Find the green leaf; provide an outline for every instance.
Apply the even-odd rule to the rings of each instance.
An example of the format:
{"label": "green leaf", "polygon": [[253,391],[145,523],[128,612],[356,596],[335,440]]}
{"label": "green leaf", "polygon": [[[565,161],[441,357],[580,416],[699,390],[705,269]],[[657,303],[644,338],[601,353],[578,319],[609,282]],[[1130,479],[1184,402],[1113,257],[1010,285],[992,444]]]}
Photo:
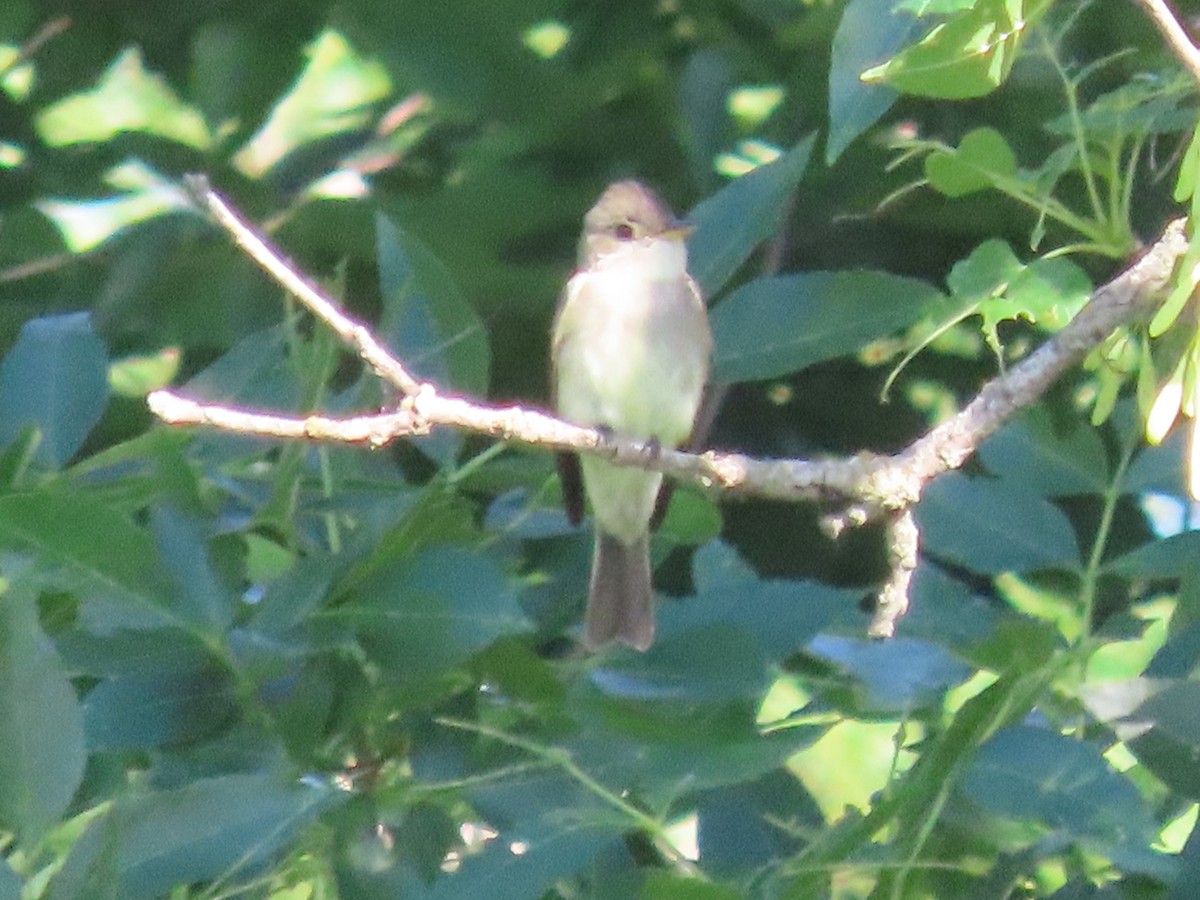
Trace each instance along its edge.
{"label": "green leaf", "polygon": [[211,633],[223,632],[231,623],[237,600],[215,574],[208,559],[209,549],[195,520],[186,517],[170,506],[160,505],[151,510],[151,530],[163,567],[171,577],[175,587],[176,608],[188,621],[203,625]]}
{"label": "green leaf", "polygon": [[[1182,278],[1175,285],[1168,296],[1156,310],[1148,327],[1148,334],[1153,338],[1161,336],[1173,325],[1194,293],[1195,285],[1189,278]],[[1192,272],[1200,259],[1200,243],[1194,235],[1190,241],[1188,251],[1178,267],[1178,272]]]}
{"label": "green leaf", "polygon": [[952,294],[963,299],[968,309],[978,313],[983,319],[981,328],[988,343],[998,355],[1002,351],[997,328],[1000,322],[1022,318],[1047,330],[1054,330],[1066,324],[1091,296],[1092,286],[1087,274],[1074,263],[1064,258],[1038,259],[1027,265],[1018,259],[1006,242],[991,238],[976,247],[967,258],[956,263],[947,279]]}
{"label": "green leaf", "polygon": [[975,0],[971,7],[952,12],[920,41],[902,51],[887,62],[864,73],[863,78],[869,82],[881,81],[902,92],[943,99],[960,99],[985,96],[1006,80],[1015,60],[1023,38],[1047,6],[1049,0]]}
{"label": "green leaf", "polygon": [[1200,123],[1197,123],[1194,133],[1181,162],[1173,197],[1178,203],[1185,203],[1195,195],[1197,180],[1200,175]]}
{"label": "green leaf", "polygon": [[622,831],[632,824],[556,767],[539,767],[495,775],[485,772],[467,784],[464,794],[471,805],[498,835],[464,858],[455,872],[440,872],[431,884],[420,881],[409,867],[397,862],[393,854],[351,854],[338,871],[340,896],[381,900],[398,897],[416,900],[454,900],[478,897],[499,900],[522,900],[543,895],[550,885],[585,868],[605,847],[616,845]]}
{"label": "green leaf", "polygon": [[211,652],[194,634],[178,629],[121,630],[109,635],[96,635],[82,628],[73,628],[57,635],[55,641],[64,664],[72,675],[85,675],[98,678],[194,671],[212,662]]}
{"label": "green leaf", "polygon": [[965,135],[957,148],[935,150],[925,159],[925,174],[932,186],[947,197],[958,198],[991,187],[996,179],[1003,179],[1015,176],[1017,169],[1015,154],[1001,133],[989,126],[973,130]]}
{"label": "green leaf", "polygon": [[788,767],[780,767],[753,781],[744,781],[702,792],[697,797],[698,846],[706,871],[720,876],[743,877],[793,855],[803,843],[794,831],[775,828],[775,823],[786,821],[819,829],[824,824],[819,808],[798,779]]}
{"label": "green leaf", "polygon": [[[398,228],[387,215],[376,215],[376,246],[385,310],[377,332],[416,377],[430,381],[440,388],[478,395],[486,393],[490,360],[487,334],[478,317],[459,291],[448,271],[428,248]],[[462,444],[463,434],[450,428],[417,439],[415,444],[444,467],[452,465]]]}
{"label": "green leaf", "polygon": [[78,200],[43,198],[36,202],[36,209],[54,223],[68,248],[75,253],[84,253],[99,247],[135,225],[171,213],[195,214],[196,208],[179,185],[156,172],[144,163],[131,160],[112,169],[105,175],[105,182],[119,190],[119,194],[99,199]]}
{"label": "green leaf", "polygon": [[0,444],[6,444],[15,439],[27,425],[35,425],[43,437],[33,456],[42,466],[60,469],[74,456],[104,412],[108,400],[106,351],[103,343],[93,330],[89,313],[73,314],[30,320],[22,327],[19,339],[0,364]]}
{"label": "green leaf", "polygon": [[1186,493],[1185,476],[1180,460],[1185,458],[1187,438],[1186,430],[1177,428],[1158,446],[1143,446],[1137,454],[1128,469],[1121,485],[1124,494],[1134,494],[1151,491],[1182,497]]}
{"label": "green leaf", "polygon": [[903,634],[937,642],[960,657],[977,662],[973,651],[984,641],[996,633],[1001,612],[990,602],[973,592],[969,585],[953,577],[926,557],[919,561],[909,590],[911,603],[909,612],[905,615]]}
{"label": "green leaf", "polygon": [[173,625],[203,626],[205,622],[192,622],[173,608],[173,592],[148,533],[135,526],[124,516],[86,494],[43,490],[0,497],[0,545],[18,549],[36,560],[46,572],[60,573],[80,587],[85,598],[82,614],[97,631],[108,632],[117,628],[154,628]]}
{"label": "green leaf", "polygon": [[1075,738],[1032,726],[1018,725],[999,731],[981,749],[963,784],[963,789],[973,801],[994,814],[1022,823],[1036,822],[1083,843],[1092,852],[1110,853],[1124,845],[1149,845],[1158,831],[1150,810],[1132,782],[1110,769],[1097,747]]}
{"label": "green leaf", "polygon": [[[294,409],[298,403],[298,390],[294,374],[288,366],[285,330],[280,326],[273,326],[246,335],[221,356],[186,383],[180,391],[202,402],[225,403],[235,400],[245,405],[278,410]],[[231,436],[223,435],[220,446],[227,447],[238,444]]]}
{"label": "green leaf", "polygon": [[1104,571],[1127,578],[1180,578],[1197,570],[1200,563],[1200,531],[1186,531],[1167,538],[1150,542],[1106,564]]}
{"label": "green leaf", "polygon": [[106,142],[124,132],[138,132],[167,139],[200,150],[208,148],[211,138],[205,121],[197,110],[181,101],[161,77],[145,71],[139,50],[132,48],[122,52],[104,74],[95,88],[68,97],[43,109],[37,118],[37,128],[43,140],[52,146]]}
{"label": "green leaf", "polygon": [[83,776],[86,759],[82,714],[74,691],[58,657],[39,626],[36,600],[26,592],[9,586],[0,593],[0,748],[0,822],[5,831],[15,832],[22,847],[32,847],[51,825],[57,822],[67,808]]}
{"label": "green leaf", "polygon": [[[271,774],[236,774],[198,780],[174,790],[152,791],[118,801],[106,825],[111,858],[118,870],[124,899],[159,898],[181,884],[221,878],[237,878],[249,875],[293,839],[298,828],[313,820],[318,814],[349,795],[329,786],[298,782],[286,783]],[[103,877],[103,871],[94,871],[92,877]]]}
{"label": "green leaf", "polygon": [[907,11],[918,17],[922,17],[930,15],[943,15],[956,12],[974,7],[978,0],[892,0],[895,9]]}
{"label": "green leaf", "polygon": [[265,123],[233,157],[234,166],[252,178],[262,177],[292,152],[313,142],[363,130],[371,121],[375,106],[391,92],[391,86],[387,71],[379,62],[361,58],[339,32],[327,30],[319,35],[308,49],[309,61],[296,82],[276,105]]}
{"label": "green leaf", "polygon": [[490,356],[487,335],[481,321],[459,290],[449,272],[427,247],[397,226],[389,215],[376,216],[376,249],[385,310],[378,332],[388,345],[418,377],[432,381],[440,388],[482,395],[487,390]]}
{"label": "green leaf", "polygon": [[[587,793],[579,783],[556,770],[542,771],[489,783],[484,778],[466,792],[469,801],[501,834],[480,854],[465,861],[459,872],[436,881],[429,897],[440,900],[475,897],[518,900],[542,895],[553,881],[581,870],[606,846],[612,844],[630,823],[604,807],[600,799]],[[513,842],[518,842],[519,853],[512,852]]]}
{"label": "green leaf", "polygon": [[788,199],[805,172],[810,158],[814,137],[809,135],[780,158],[732,181],[721,190],[700,203],[688,214],[687,221],[697,229],[688,241],[689,270],[707,299],[716,296],[760,244],[777,231],[787,210]]}
{"label": "green leaf", "polygon": [[1200,684],[1189,679],[1161,685],[1124,719],[1137,736],[1129,744],[1141,762],[1173,789],[1193,799],[1200,799],[1200,772],[1194,764],[1200,750]]}
{"label": "green leaf", "polygon": [[378,568],[357,587],[359,601],[318,615],[328,621],[352,624],[362,645],[388,676],[400,681],[427,681],[458,665],[502,635],[524,632],[529,626],[503,571],[488,556],[460,548],[434,547],[421,553],[414,559],[404,559]]}
{"label": "green leaf", "polygon": [[676,490],[672,494],[667,514],[654,536],[657,541],[674,546],[691,546],[702,545],[719,536],[722,525],[722,518],[719,507],[713,499],[698,492],[686,490]]}
{"label": "green leaf", "polygon": [[946,689],[964,682],[973,671],[936,643],[904,637],[896,637],[883,642],[822,634],[813,639],[808,646],[808,651],[834,664],[860,682],[866,693],[859,709],[868,712],[897,711],[904,713],[939,702]]}
{"label": "green leaf", "polygon": [[717,539],[698,549],[692,562],[696,595],[683,601],[659,604],[659,639],[720,625],[733,626],[750,635],[770,660],[780,661],[806,644],[812,637],[838,617],[840,613],[854,611],[859,594],[809,581],[762,580],[739,558],[735,550]]}
{"label": "green leaf", "polygon": [[849,354],[872,341],[895,333],[937,311],[946,298],[939,290],[924,282],[880,272],[824,272],[760,278],[737,289],[712,311],[710,318],[716,344],[713,378],[720,382],[762,380],[796,372],[815,363]]}
{"label": "green leaf", "polygon": [[175,378],[180,368],[181,354],[179,347],[168,347],[156,353],[130,356],[115,361],[110,365],[108,373],[108,382],[114,393],[127,397],[140,398],[155,390],[167,387]]}
{"label": "green leaf", "polygon": [[1090,297],[1094,287],[1086,274],[1074,261],[1061,257],[1035,260],[1023,268],[1009,284],[1002,309],[998,300],[986,302],[982,310],[986,322],[1000,321],[999,315],[1014,319],[1019,316],[1045,329],[1055,330],[1067,324]]}
{"label": "green leaf", "polygon": [[316,553],[301,559],[287,571],[269,585],[255,608],[252,621],[255,629],[264,634],[278,637],[302,623],[331,596],[335,584],[357,560],[355,553],[345,552],[335,555]]}
{"label": "green leaf", "polygon": [[[1179,133],[1191,130],[1195,123],[1195,112],[1184,105],[1189,86],[1178,78],[1154,76],[1146,78],[1137,78],[1100,95],[1075,117],[1070,111],[1044,124],[1046,131],[1074,140],[1077,124],[1085,134],[1094,139],[1112,139],[1123,140],[1128,137]],[[1192,196],[1190,190],[1183,196],[1179,196],[1177,187],[1176,201],[1185,202]],[[1180,179],[1184,179],[1184,170],[1181,166]],[[1185,154],[1183,166],[1188,162]]]}
{"label": "green leaf", "polygon": [[714,178],[713,161],[724,143],[729,125],[725,110],[727,99],[733,86],[732,69],[724,54],[714,49],[702,48],[691,54],[680,78],[679,103],[684,133],[684,144],[697,185],[709,185]]}
{"label": "green leaf", "polygon": [[915,36],[919,25],[912,17],[895,8],[892,0],[850,0],[843,11],[832,45],[829,78],[829,99],[828,106],[829,128],[825,155],[827,165],[832,165],[853,140],[882,117],[895,102],[897,91],[884,85],[863,83],[860,74],[889,58]]}
{"label": "green leaf", "polygon": [[1033,492],[999,480],[967,477],[958,473],[951,473],[941,477],[930,485],[917,509],[924,548],[929,553],[949,559],[974,571],[983,573],[1022,572],[1045,568],[1074,568],[1078,565],[1079,553],[1074,532],[1068,519],[1060,510]]}
{"label": "green leaf", "polygon": [[730,887],[679,874],[675,874],[660,869],[649,873],[638,900],[740,900],[744,895]]}
{"label": "green leaf", "polygon": [[697,702],[688,700],[651,702],[612,696],[601,689],[573,691],[570,713],[583,725],[566,746],[573,760],[594,779],[618,792],[633,792],[651,808],[665,809],[682,795],[756,780],[780,768],[800,750],[810,745],[825,729],[819,725],[784,728],[764,734],[752,718],[757,704],[739,701]]}
{"label": "green leaf", "polygon": [[1109,466],[1104,443],[1094,428],[1078,426],[1071,429],[1057,428],[1049,414],[1042,407],[1034,407],[985,442],[980,449],[980,457],[991,472],[1016,482],[1046,497],[1065,496],[1075,494],[1101,494],[1108,488]]}
{"label": "green leaf", "polygon": [[715,626],[693,628],[678,634],[659,634],[654,645],[644,654],[622,649],[616,651],[612,660],[592,670],[590,679],[606,695],[617,698],[675,704],[699,703],[738,698],[761,698],[771,683],[772,675],[764,650],[744,632]]}
{"label": "green leaf", "polygon": [[23,883],[21,878],[6,861],[0,861],[0,900],[21,900]]}
{"label": "green leaf", "polygon": [[236,709],[234,687],[228,676],[210,666],[183,672],[173,667],[167,670],[149,671],[106,679],[89,691],[83,703],[88,748],[94,751],[144,749],[194,742],[211,734],[231,719]]}
{"label": "green leaf", "polygon": [[979,300],[1003,294],[1011,281],[1025,268],[1006,241],[994,238],[985,241],[979,245],[964,259],[954,264],[947,279],[947,285],[954,296],[972,300]]}

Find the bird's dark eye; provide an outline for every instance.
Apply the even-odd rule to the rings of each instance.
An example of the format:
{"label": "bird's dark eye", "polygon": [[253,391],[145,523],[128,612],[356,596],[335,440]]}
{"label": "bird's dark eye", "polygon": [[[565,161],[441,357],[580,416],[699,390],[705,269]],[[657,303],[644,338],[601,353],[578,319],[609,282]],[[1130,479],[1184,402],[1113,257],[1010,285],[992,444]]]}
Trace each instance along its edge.
{"label": "bird's dark eye", "polygon": [[622,241],[632,240],[634,236],[634,228],[628,223],[624,223],[617,224],[614,231],[617,238]]}

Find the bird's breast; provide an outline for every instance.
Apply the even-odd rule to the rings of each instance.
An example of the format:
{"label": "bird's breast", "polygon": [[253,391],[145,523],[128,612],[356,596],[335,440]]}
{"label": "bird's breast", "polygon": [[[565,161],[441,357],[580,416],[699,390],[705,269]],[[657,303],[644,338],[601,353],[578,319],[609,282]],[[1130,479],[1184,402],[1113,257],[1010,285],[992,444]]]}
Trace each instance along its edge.
{"label": "bird's breast", "polygon": [[556,390],[560,413],[581,424],[606,426],[623,435],[641,439],[654,437],[669,446],[680,444],[690,433],[707,374],[710,340],[705,314],[684,276],[664,280],[646,277],[641,267],[613,266],[577,273],[571,287],[556,339]]}

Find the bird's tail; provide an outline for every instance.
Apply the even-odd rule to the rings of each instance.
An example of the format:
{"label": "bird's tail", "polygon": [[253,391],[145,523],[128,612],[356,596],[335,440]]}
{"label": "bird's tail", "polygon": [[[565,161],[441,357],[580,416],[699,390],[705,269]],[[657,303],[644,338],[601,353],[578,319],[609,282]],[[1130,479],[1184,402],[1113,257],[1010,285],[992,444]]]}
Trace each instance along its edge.
{"label": "bird's tail", "polygon": [[630,546],[597,528],[587,608],[585,616],[585,642],[591,650],[616,639],[639,651],[647,650],[653,641],[655,631],[648,534]]}

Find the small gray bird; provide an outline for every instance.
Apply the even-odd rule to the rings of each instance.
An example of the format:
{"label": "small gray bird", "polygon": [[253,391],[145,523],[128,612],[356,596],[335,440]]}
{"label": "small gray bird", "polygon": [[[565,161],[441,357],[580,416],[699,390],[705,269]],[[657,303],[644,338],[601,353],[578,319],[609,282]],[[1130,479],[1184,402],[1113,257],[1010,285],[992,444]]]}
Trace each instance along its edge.
{"label": "small gray bird", "polygon": [[[678,448],[691,434],[707,379],[712,343],[703,297],[687,270],[686,230],[652,191],[634,180],[612,183],[585,217],[577,267],[560,300],[552,332],[553,383],[557,410],[564,418],[581,425],[608,429],[620,436]],[[586,644],[593,649],[616,639],[640,651],[652,645],[655,629],[649,553],[650,525],[662,482],[661,474],[634,468],[616,468],[594,457],[560,456],[565,505],[573,522],[581,518],[583,505],[579,474],[596,519],[595,545],[584,630]]]}

